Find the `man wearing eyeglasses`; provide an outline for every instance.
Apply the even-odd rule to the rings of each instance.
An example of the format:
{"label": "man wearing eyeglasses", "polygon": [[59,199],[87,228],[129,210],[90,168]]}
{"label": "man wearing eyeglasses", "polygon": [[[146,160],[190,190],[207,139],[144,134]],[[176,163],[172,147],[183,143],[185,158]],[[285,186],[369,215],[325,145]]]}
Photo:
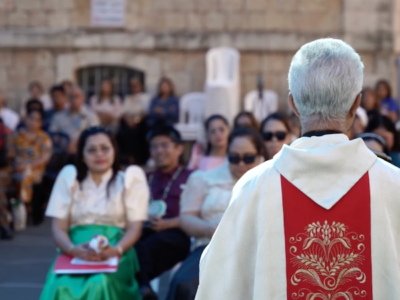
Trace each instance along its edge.
{"label": "man wearing eyeglasses", "polygon": [[361,139],[349,140],[345,134],[352,124],[361,100],[364,67],[359,56],[351,46],[338,39],[321,39],[304,45],[293,57],[289,71],[289,104],[300,119],[302,130],[302,137],[280,151],[274,158],[248,172],[235,186],[230,204],[200,262],[200,283],[196,300],[212,300],[227,299],[231,300],[332,299],[400,299],[400,220],[400,170],[381,159],[368,149]]}
{"label": "man wearing eyeglasses", "polygon": [[190,238],[179,228],[180,222],[180,198],[182,191],[191,172],[180,164],[180,158],[183,152],[182,140],[179,132],[170,126],[157,128],[152,130],[148,135],[151,156],[155,163],[156,170],[147,175],[151,196],[149,217],[149,221],[145,224],[142,236],[135,248],[138,255],[140,266],[140,272],[138,275],[138,280],[141,287],[141,292],[144,300],[157,299],[150,286],[150,281],[173,267],[178,263],[186,258],[190,250]]}

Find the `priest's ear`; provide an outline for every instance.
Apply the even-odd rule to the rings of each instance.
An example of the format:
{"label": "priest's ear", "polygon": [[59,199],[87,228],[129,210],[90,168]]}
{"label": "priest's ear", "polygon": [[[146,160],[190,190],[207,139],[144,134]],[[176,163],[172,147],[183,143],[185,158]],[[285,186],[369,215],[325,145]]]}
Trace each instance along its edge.
{"label": "priest's ear", "polygon": [[352,119],[356,116],[356,112],[361,103],[362,94],[360,93],[359,93],[354,101],[354,102],[351,107],[349,111],[349,117]]}
{"label": "priest's ear", "polygon": [[289,104],[293,111],[297,117],[300,117],[300,115],[295,105],[293,97],[291,93],[290,94],[289,92],[288,97]]}

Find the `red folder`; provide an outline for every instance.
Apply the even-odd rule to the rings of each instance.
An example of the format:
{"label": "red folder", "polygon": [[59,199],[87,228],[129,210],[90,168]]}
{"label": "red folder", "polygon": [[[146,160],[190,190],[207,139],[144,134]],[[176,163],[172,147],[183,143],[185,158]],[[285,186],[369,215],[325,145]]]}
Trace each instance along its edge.
{"label": "red folder", "polygon": [[118,269],[118,265],[110,265],[105,262],[104,264],[100,263],[95,265],[73,264],[71,262],[73,259],[73,257],[65,254],[60,254],[57,259],[54,268],[53,272],[56,274],[83,274],[106,273],[115,273]]}

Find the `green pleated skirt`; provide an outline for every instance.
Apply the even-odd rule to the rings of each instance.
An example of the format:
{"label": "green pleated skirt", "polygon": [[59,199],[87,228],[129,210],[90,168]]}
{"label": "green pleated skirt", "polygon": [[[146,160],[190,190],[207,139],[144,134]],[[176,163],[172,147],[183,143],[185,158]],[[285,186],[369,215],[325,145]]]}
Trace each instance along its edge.
{"label": "green pleated skirt", "polygon": [[[114,273],[93,274],[83,275],[79,274],[73,275],[58,275],[53,273],[54,262],[50,268],[40,300],[116,300],[120,299],[125,300],[140,300],[139,287],[134,275],[139,271],[139,264],[135,250],[132,248],[124,254],[119,263],[118,271]],[[108,238],[110,245],[115,246],[125,233],[121,228],[109,226],[93,225],[85,225],[72,227],[69,232],[71,240],[75,245],[86,243],[95,235],[103,235]]]}

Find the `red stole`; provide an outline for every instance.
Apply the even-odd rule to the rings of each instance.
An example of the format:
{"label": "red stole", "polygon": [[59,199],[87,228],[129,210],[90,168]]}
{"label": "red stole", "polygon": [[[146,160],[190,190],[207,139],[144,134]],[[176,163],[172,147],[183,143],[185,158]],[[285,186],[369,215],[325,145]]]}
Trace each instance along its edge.
{"label": "red stole", "polygon": [[283,204],[286,260],[287,292],[288,299],[323,300],[333,300],[372,299],[371,227],[370,192],[368,172],[366,173],[329,211],[322,207],[309,198],[282,176],[281,180]]}

